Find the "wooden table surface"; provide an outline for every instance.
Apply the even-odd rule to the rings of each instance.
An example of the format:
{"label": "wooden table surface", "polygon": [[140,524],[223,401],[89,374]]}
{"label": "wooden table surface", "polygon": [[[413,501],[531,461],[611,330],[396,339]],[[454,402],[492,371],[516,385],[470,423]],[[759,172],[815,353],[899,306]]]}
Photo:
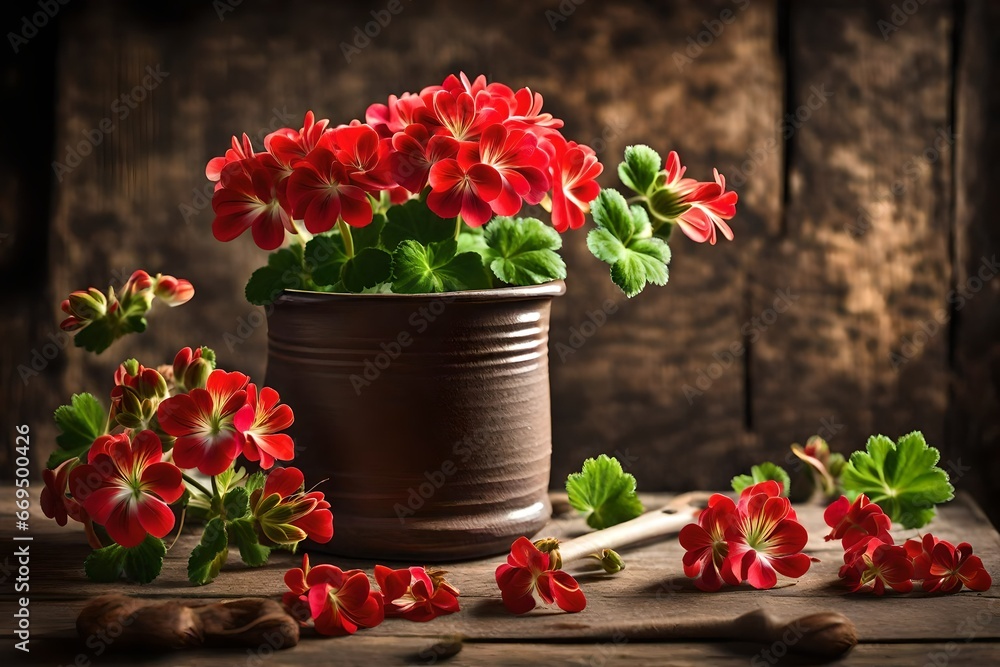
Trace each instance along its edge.
{"label": "wooden table surface", "polygon": [[[825,543],[821,506],[796,506],[810,536],[806,552],[822,560],[798,581],[782,579],[773,591],[757,591],[745,586],[711,594],[698,591],[681,573],[682,550],[675,539],[622,551],[628,568],[612,576],[577,563],[568,566],[586,592],[589,604],[583,613],[568,614],[546,609],[515,617],[504,610],[492,575],[502,556],[448,566],[451,581],[461,590],[462,612],[422,624],[391,618],[376,628],[343,638],[323,638],[305,630],[299,646],[285,651],[207,650],[137,656],[107,654],[76,638],[74,619],[89,597],[109,592],[121,592],[152,599],[183,598],[214,600],[250,596],[277,596],[283,591],[283,571],[300,563],[300,557],[276,552],[265,568],[244,568],[235,552],[217,581],[199,588],[186,581],[186,559],[197,538],[192,530],[169,552],[160,577],[149,585],[95,584],[86,579],[81,566],[88,550],[78,523],[61,529],[38,510],[36,486],[29,532],[30,541],[30,655],[14,650],[12,618],[16,598],[13,588],[17,572],[14,543],[13,488],[0,485],[0,538],[3,542],[3,645],[0,655],[3,665],[247,665],[339,665],[446,664],[450,665],[543,664],[613,665],[618,664],[822,664],[815,659],[788,654],[779,662],[771,652],[784,654],[783,648],[732,642],[657,641],[658,633],[678,619],[729,618],[762,607],[785,621],[824,609],[845,613],[857,626],[860,644],[836,665],[987,665],[1000,663],[1000,588],[942,596],[919,592],[901,595],[846,594],[836,575],[843,554],[838,543]],[[970,541],[995,579],[1000,577],[1000,536],[972,500],[962,496],[944,507],[928,530],[949,542]],[[544,535],[570,536],[583,530],[583,523],[570,512],[563,497],[554,496],[557,515]],[[373,563],[315,555],[312,560],[372,571]],[[663,505],[667,496],[643,496],[648,507]],[[917,531],[896,531],[897,541],[914,536]]]}

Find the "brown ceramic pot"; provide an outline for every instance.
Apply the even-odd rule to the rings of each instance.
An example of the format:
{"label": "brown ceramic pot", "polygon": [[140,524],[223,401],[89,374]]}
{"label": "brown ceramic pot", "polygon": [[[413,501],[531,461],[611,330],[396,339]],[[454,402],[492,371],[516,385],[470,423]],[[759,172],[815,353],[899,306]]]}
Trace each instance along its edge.
{"label": "brown ceramic pot", "polygon": [[425,295],[356,295],[287,291],[278,299],[268,317],[268,382],[294,410],[295,465],[305,472],[308,487],[320,482],[334,513],[335,534],[331,542],[313,547],[334,554],[372,558],[443,561],[503,553],[519,535],[531,535],[544,525],[551,513],[547,492],[550,471],[551,431],[547,341],[552,298],[565,292],[563,281],[543,285]]}

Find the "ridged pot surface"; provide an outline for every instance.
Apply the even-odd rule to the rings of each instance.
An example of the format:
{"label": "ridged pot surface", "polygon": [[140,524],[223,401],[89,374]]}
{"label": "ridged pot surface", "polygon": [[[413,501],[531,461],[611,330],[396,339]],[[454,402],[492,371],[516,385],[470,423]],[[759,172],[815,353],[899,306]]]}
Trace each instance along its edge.
{"label": "ridged pot surface", "polygon": [[562,281],[542,285],[430,295],[351,295],[285,291],[268,315],[268,382],[294,410],[295,462],[305,473],[308,487],[325,480],[320,487],[333,507],[335,532],[332,542],[310,547],[346,556],[443,561],[503,553],[517,536],[534,534],[548,520],[551,510],[547,494],[550,470],[551,428],[547,346],[551,300],[566,290]]}

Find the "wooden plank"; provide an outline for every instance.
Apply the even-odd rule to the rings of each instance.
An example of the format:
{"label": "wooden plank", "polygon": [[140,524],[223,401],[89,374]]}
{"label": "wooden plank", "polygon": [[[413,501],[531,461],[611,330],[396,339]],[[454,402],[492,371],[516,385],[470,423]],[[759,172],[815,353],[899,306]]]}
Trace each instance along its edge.
{"label": "wooden plank", "polygon": [[932,321],[947,305],[951,266],[949,253],[951,134],[950,105],[952,4],[928,0],[900,29],[883,38],[878,21],[891,19],[895,5],[886,0],[872,3],[840,2],[789,3],[789,93],[787,203],[783,219],[769,226],[753,282],[754,314],[766,321],[777,290],[790,289],[798,298],[752,346],[751,389],[753,420],[761,438],[779,448],[820,431],[844,452],[857,449],[875,432],[895,437],[919,428],[932,444],[945,448],[944,421],[948,389],[948,338],[945,327]]}
{"label": "wooden plank", "polygon": [[[346,639],[305,639],[297,647],[282,651],[208,650],[142,655],[142,664],[176,667],[203,667],[234,664],[288,666],[326,666],[335,658],[337,664],[417,665],[446,664],[452,666],[565,664],[574,665],[628,666],[642,664],[697,665],[743,665],[756,658],[759,664],[882,667],[887,664],[923,665],[938,657],[967,664],[984,665],[996,662],[1000,645],[990,642],[879,644],[861,644],[840,660],[819,662],[817,658],[786,653],[777,646],[777,659],[772,647],[741,643],[668,643],[658,644],[620,640],[558,644],[511,642],[458,643],[448,638],[397,638],[373,637],[363,632]],[[45,641],[32,644],[32,662],[71,665],[78,654],[68,642]],[[99,665],[134,665],[137,655],[107,653],[99,656]],[[5,648],[0,655],[13,659],[21,657]]]}
{"label": "wooden plank", "polygon": [[1000,145],[1000,139],[994,129],[996,118],[1000,117],[1000,90],[992,64],[1000,57],[1000,44],[995,37],[1000,27],[1000,6],[992,2],[973,0],[967,4],[961,31],[955,96],[958,136],[955,165],[955,290],[958,295],[952,305],[954,352],[954,367],[949,434],[953,453],[970,469],[962,485],[977,495],[994,522],[1000,521],[1000,489],[994,481],[1000,473],[1000,459],[995,454],[1000,446],[1000,375],[996,372],[1000,365],[1000,280],[995,280],[997,258],[1000,253],[1000,230],[994,219],[995,179],[991,178]]}
{"label": "wooden plank", "polygon": [[[224,149],[232,132],[297,121],[307,107],[340,122],[363,114],[366,103],[435,81],[452,71],[485,72],[499,80],[544,91],[548,108],[567,120],[567,134],[596,145],[607,165],[603,183],[616,183],[615,167],[626,143],[649,141],[662,151],[679,148],[694,173],[706,178],[714,164],[738,163],[750,139],[775,128],[781,87],[775,49],[776,17],[773,1],[747,4],[744,12],[727,0],[665,7],[647,3],[587,3],[558,20],[526,3],[450,3],[441,0],[411,4],[348,63],[340,45],[371,18],[367,7],[304,3],[289,12],[244,3],[220,20],[208,5],[179,24],[140,20],[120,8],[87,6],[67,28],[60,57],[57,157],[112,112],[108,104],[140,83],[148,65],[170,73],[136,107],[59,184],[52,233],[53,284],[56,295],[90,283],[102,284],[139,266],[190,278],[199,290],[195,300],[174,312],[153,314],[149,333],[120,343],[96,361],[73,349],[67,356],[68,370],[46,373],[53,389],[43,394],[38,428],[49,437],[48,411],[82,388],[105,395],[113,365],[133,354],[151,365],[169,359],[182,344],[209,344],[219,352],[221,364],[263,376],[264,327],[243,328],[250,335],[227,347],[225,335],[242,336],[239,323],[260,315],[242,300],[242,287],[252,268],[265,260],[246,238],[225,246],[210,238],[202,172],[206,160]],[[755,255],[752,227],[777,215],[780,161],[775,154],[740,188],[743,198],[736,243],[709,248],[678,239],[671,285],[626,304],[607,278],[607,267],[588,255],[583,232],[565,236],[572,275],[569,295],[556,303],[552,344],[574,345],[570,336],[610,299],[620,310],[562,364],[553,351],[555,486],[588,454],[628,450],[645,488],[682,488],[721,483],[759,456],[743,437],[743,361],[739,359],[690,405],[682,390],[735,341],[746,313],[741,258]],[[724,31],[689,64],[680,69],[674,58],[706,29],[703,20],[724,25]],[[681,469],[671,459],[684,450],[692,464]]]}
{"label": "wooden plank", "polygon": [[[567,568],[577,575],[588,596],[588,610],[572,617],[550,611],[534,612],[531,623],[504,611],[492,575],[501,557],[447,565],[450,580],[462,591],[463,613],[438,619],[433,626],[400,622],[387,623],[365,635],[382,636],[425,636],[430,628],[437,634],[455,634],[482,640],[579,641],[583,639],[626,637],[631,641],[655,640],[672,621],[677,609],[683,609],[685,619],[716,618],[721,614],[734,616],[763,606],[784,620],[826,609],[839,611],[855,621],[862,641],[943,641],[960,634],[974,623],[977,639],[1000,639],[1000,588],[979,594],[969,591],[945,597],[915,593],[889,596],[884,604],[873,606],[870,595],[846,595],[836,576],[842,550],[823,541],[822,507],[801,505],[798,513],[810,532],[810,554],[821,559],[806,576],[796,582],[786,581],[772,591],[756,591],[746,586],[709,594],[698,591],[681,573],[682,550],[675,539],[623,551],[628,567],[613,577],[576,564]],[[221,577],[205,587],[192,587],[186,580],[186,557],[196,540],[194,535],[184,535],[167,557],[162,575],[150,585],[100,584],[86,581],[81,564],[88,550],[77,527],[61,529],[34,513],[32,520],[31,598],[35,632],[65,634],[73,629],[76,615],[90,597],[114,591],[151,598],[186,597],[211,600],[260,595],[279,596],[283,571],[298,564],[298,557],[277,552],[265,568],[249,569],[239,564],[235,552]],[[946,506],[928,530],[945,539],[971,541],[990,573],[1000,572],[1000,537],[966,496]],[[11,488],[3,487],[0,540],[9,540],[13,513]],[[571,535],[583,529],[579,518],[565,517],[546,529],[543,535]],[[374,563],[313,555],[313,563],[332,562],[343,568],[359,567],[371,571]],[[648,505],[665,502],[664,496],[646,496]],[[914,534],[896,533],[898,542]]]}

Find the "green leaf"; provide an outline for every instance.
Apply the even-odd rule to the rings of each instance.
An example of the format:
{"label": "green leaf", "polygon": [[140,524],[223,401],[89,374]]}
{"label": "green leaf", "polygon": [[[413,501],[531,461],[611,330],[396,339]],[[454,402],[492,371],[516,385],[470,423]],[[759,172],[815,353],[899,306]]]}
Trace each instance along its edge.
{"label": "green leaf", "polygon": [[191,582],[197,585],[203,585],[210,582],[217,576],[228,556],[228,539],[225,525],[221,517],[215,517],[207,523],[200,542],[191,552],[188,563],[188,577]]}
{"label": "green leaf", "polygon": [[458,238],[458,253],[471,252],[475,252],[479,254],[486,260],[488,249],[485,236],[485,227],[470,227],[467,225],[463,225]]}
{"label": "green leaf", "polygon": [[342,275],[345,287],[352,293],[359,293],[391,280],[393,256],[383,250],[369,247],[362,250],[344,264]]}
{"label": "green leaf", "polygon": [[392,253],[401,242],[409,240],[414,241],[423,246],[453,238],[455,225],[453,220],[445,220],[439,217],[428,209],[425,202],[414,199],[402,205],[392,206],[387,213],[388,220],[381,233],[381,246]]}
{"label": "green leaf", "polygon": [[262,489],[266,481],[266,477],[264,473],[259,470],[248,477],[245,486],[248,494],[252,494],[256,489]]}
{"label": "green leaf", "polygon": [[485,256],[493,273],[502,281],[515,285],[534,285],[566,277],[566,265],[556,252],[562,245],[562,239],[557,231],[534,218],[522,218],[498,217],[485,228],[485,239],[488,249]]}
{"label": "green leaf", "polygon": [[282,248],[270,254],[267,265],[255,271],[251,276],[246,286],[245,295],[250,303],[256,305],[267,305],[273,302],[285,289],[304,289],[307,285],[303,270],[303,247],[297,244],[287,248]]}
{"label": "green leaf", "polygon": [[252,567],[259,567],[267,563],[270,552],[270,548],[260,545],[252,520],[241,518],[228,523],[229,530],[232,538],[238,547],[243,562]]}
{"label": "green leaf", "polygon": [[143,542],[134,547],[127,548],[114,544],[94,551],[85,559],[84,568],[88,578],[94,581],[106,583],[115,583],[124,574],[129,581],[141,584],[151,583],[161,571],[166,549],[161,539],[148,535]]}
{"label": "green leaf", "polygon": [[104,351],[118,338],[128,333],[135,332],[141,333],[146,327],[146,321],[144,317],[130,318],[113,323],[107,315],[93,321],[75,334],[74,344],[88,351],[98,354]]}
{"label": "green leaf", "polygon": [[591,214],[598,227],[607,230],[612,236],[623,244],[627,243],[637,231],[636,227],[642,221],[633,218],[632,213],[624,197],[617,190],[605,188],[601,191],[598,196],[591,204]]}
{"label": "green leaf", "polygon": [[566,484],[570,504],[578,510],[587,514],[587,524],[595,529],[602,529],[634,518],[643,513],[644,508],[636,493],[636,481],[633,475],[624,472],[618,460],[603,454],[596,459],[587,459],[583,465],[582,472],[569,475]]}
{"label": "green leaf", "polygon": [[751,471],[751,475],[740,475],[733,477],[731,481],[732,487],[737,493],[741,493],[746,488],[755,484],[770,480],[778,481],[782,486],[781,497],[788,497],[791,483],[790,477],[784,469],[773,463],[769,462],[765,462],[761,464],[752,466]]}
{"label": "green leaf", "polygon": [[405,240],[400,243],[393,254],[393,291],[397,293],[414,294],[431,293],[491,287],[481,257],[473,252],[457,254],[457,241],[450,239],[425,246],[413,240]]}
{"label": "green leaf", "polygon": [[624,161],[618,166],[618,174],[623,183],[638,194],[646,194],[654,183],[661,166],[661,157],[652,149],[644,145],[627,146],[624,155]]}
{"label": "green leaf", "polygon": [[355,254],[359,254],[362,250],[379,247],[381,234],[386,224],[386,218],[382,213],[378,213],[373,216],[372,222],[363,227],[352,227],[350,228]]}
{"label": "green leaf", "polygon": [[865,451],[857,451],[852,454],[841,476],[841,483],[849,498],[853,499],[863,492],[873,502],[878,504],[891,519],[905,528],[921,528],[931,521],[935,514],[935,505],[952,499],[954,490],[945,471],[936,465],[940,458],[940,453],[936,448],[928,446],[921,432],[916,431],[903,436],[894,444],[890,438],[881,435],[869,437]]}
{"label": "green leaf", "polygon": [[342,237],[335,231],[334,233],[316,236],[307,243],[304,252],[304,266],[309,270],[313,282],[317,285],[333,285],[340,282],[344,263],[348,260]]}
{"label": "green leaf", "polygon": [[227,519],[232,520],[242,518],[248,514],[249,508],[249,491],[244,487],[234,487],[227,492],[223,500],[223,508]]}
{"label": "green leaf", "polygon": [[54,414],[54,420],[60,433],[55,440],[61,449],[56,451],[49,460],[48,466],[53,468],[52,461],[58,459],[56,465],[68,459],[81,456],[92,444],[96,438],[106,433],[107,417],[107,410],[96,397],[88,393],[72,395],[70,405],[59,406]]}
{"label": "green leaf", "polygon": [[665,285],[669,276],[667,265],[670,259],[670,249],[660,238],[634,238],[624,245],[605,229],[594,229],[588,234],[587,243],[589,248],[594,255],[611,265],[611,276],[614,283],[630,298],[640,293],[648,283]]}

